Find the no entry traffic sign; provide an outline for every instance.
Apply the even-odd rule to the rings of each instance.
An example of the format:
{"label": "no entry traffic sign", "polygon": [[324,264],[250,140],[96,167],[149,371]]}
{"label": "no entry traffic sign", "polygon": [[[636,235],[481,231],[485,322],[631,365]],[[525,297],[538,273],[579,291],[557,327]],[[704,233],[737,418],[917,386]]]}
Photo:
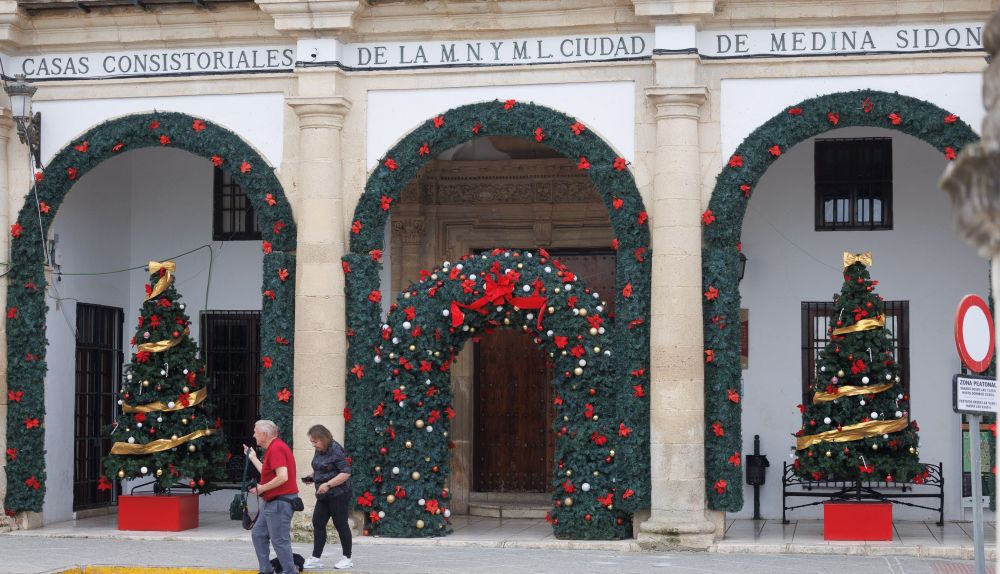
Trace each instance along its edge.
{"label": "no entry traffic sign", "polygon": [[995,335],[994,326],[990,310],[985,301],[979,296],[970,294],[965,296],[960,303],[957,310],[955,320],[955,337],[957,349],[963,364],[972,371],[978,373],[986,371],[993,357],[995,346]]}

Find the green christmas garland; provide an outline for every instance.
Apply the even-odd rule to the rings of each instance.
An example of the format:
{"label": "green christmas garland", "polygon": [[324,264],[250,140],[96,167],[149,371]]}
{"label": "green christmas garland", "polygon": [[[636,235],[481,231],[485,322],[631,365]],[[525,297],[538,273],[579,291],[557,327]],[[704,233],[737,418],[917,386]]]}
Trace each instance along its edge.
{"label": "green christmas garland", "polygon": [[[347,449],[354,457],[355,484],[369,486],[376,475],[373,467],[381,465],[372,457],[382,446],[382,436],[375,429],[375,411],[383,396],[379,386],[383,382],[370,374],[380,372],[374,361],[376,346],[382,342],[380,307],[370,299],[380,297],[380,274],[384,229],[391,206],[422,166],[443,151],[477,137],[506,136],[533,138],[572,159],[580,170],[587,172],[607,207],[617,249],[615,306],[617,317],[605,319],[605,329],[612,334],[610,361],[605,361],[616,383],[629,391],[638,404],[609,402],[605,397],[601,406],[631,429],[635,451],[617,458],[629,461],[634,493],[624,509],[649,505],[649,414],[648,399],[650,260],[648,217],[626,161],[583,124],[559,112],[538,105],[509,100],[466,105],[431,119],[405,137],[379,161],[356,208],[351,228],[350,253],[343,258],[348,325],[347,390],[349,408],[345,410]],[[606,531],[568,521],[557,531],[560,536],[577,538],[617,536],[619,524]],[[435,527],[418,532],[413,525],[393,531],[394,536],[422,535],[441,530]],[[358,508],[371,513],[368,501],[358,500]]]}
{"label": "green christmas garland", "polygon": [[737,273],[743,216],[752,191],[766,171],[783,153],[798,143],[833,129],[858,126],[894,129],[921,139],[941,151],[949,161],[966,145],[979,139],[971,128],[955,116],[931,103],[895,93],[865,90],[832,94],[809,99],[788,108],[759,127],[742,142],[719,175],[708,209],[703,214],[703,259],[705,375],[705,444],[706,489],[709,509],[734,512],[742,508],[741,427],[741,381],[739,320],[740,298]]}
{"label": "green christmas garland", "polygon": [[47,233],[59,207],[74,184],[103,161],[129,151],[147,147],[176,147],[203,157],[232,174],[234,182],[242,187],[257,213],[264,240],[264,272],[261,351],[263,360],[262,414],[288,429],[291,425],[292,354],[294,285],[294,255],[296,232],[290,206],[272,168],[256,151],[231,131],[209,122],[180,113],[160,112],[123,117],[100,124],[60,151],[45,169],[34,176],[38,202],[29,194],[16,223],[11,226],[11,266],[8,274],[7,347],[8,402],[6,468],[7,473],[6,512],[41,511],[45,493],[44,434],[44,384],[46,372],[46,315],[43,235]]}

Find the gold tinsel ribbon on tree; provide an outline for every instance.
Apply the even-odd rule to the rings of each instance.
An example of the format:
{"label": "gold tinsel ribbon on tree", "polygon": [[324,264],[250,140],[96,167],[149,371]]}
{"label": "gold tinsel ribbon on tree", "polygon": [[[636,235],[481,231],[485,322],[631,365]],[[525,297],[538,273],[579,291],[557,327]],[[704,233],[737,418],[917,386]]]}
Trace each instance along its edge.
{"label": "gold tinsel ribbon on tree", "polygon": [[164,351],[174,347],[182,342],[186,336],[190,335],[190,330],[187,326],[184,330],[182,335],[176,338],[149,343],[144,343],[137,346],[138,351],[143,351],[152,353],[156,353]]}
{"label": "gold tinsel ribbon on tree", "polygon": [[832,430],[813,435],[806,435],[797,438],[796,450],[802,450],[816,444],[824,442],[848,442],[904,430],[910,424],[907,418],[902,418],[891,421],[869,421],[846,426],[838,430]]}
{"label": "gold tinsel ribbon on tree", "polygon": [[891,389],[896,383],[885,383],[885,384],[869,386],[845,386],[837,388],[837,393],[816,392],[813,397],[813,404],[818,403],[832,401],[842,397],[860,395],[877,394]]}
{"label": "gold tinsel ribbon on tree", "polygon": [[151,293],[145,298],[145,302],[160,295],[169,287],[173,280],[173,273],[176,269],[176,264],[172,261],[163,262],[149,261],[148,268],[150,274],[158,273],[161,269],[165,271],[164,275],[160,277],[156,284],[152,289]]}
{"label": "gold tinsel ribbon on tree", "polygon": [[114,443],[109,454],[116,455],[142,455],[165,451],[183,444],[205,436],[209,436],[214,432],[210,429],[201,429],[175,439],[158,439],[145,444],[133,444],[122,442],[118,442]]}
{"label": "gold tinsel ribbon on tree", "polygon": [[122,408],[123,412],[128,413],[139,412],[143,413],[156,412],[173,412],[196,406],[207,399],[207,389],[203,388],[188,394],[188,405],[184,406],[175,401],[175,407],[169,407],[161,402],[148,403],[143,405],[133,406],[123,403]]}

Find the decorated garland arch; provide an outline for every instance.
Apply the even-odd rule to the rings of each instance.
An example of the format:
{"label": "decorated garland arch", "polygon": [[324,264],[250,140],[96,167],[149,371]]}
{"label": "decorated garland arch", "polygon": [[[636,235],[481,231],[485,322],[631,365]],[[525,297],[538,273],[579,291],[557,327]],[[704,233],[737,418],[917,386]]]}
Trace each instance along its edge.
{"label": "decorated garland arch", "polygon": [[613,333],[611,362],[621,385],[640,401],[628,415],[636,417],[630,428],[640,448],[630,460],[637,481],[632,499],[639,508],[649,504],[649,408],[646,396],[648,390],[650,282],[651,264],[648,217],[626,160],[618,155],[586,125],[555,110],[534,104],[507,100],[466,105],[427,120],[397,143],[377,164],[356,207],[351,226],[350,252],[344,259],[348,343],[346,432],[347,448],[355,457],[354,473],[360,484],[369,484],[374,477],[375,460],[367,458],[380,439],[372,430],[372,415],[381,398],[376,398],[370,374],[375,371],[374,348],[381,340],[380,274],[384,232],[392,204],[398,201],[404,187],[415,177],[421,167],[440,153],[477,137],[506,136],[534,139],[571,159],[579,170],[588,174],[606,207],[615,238],[612,247],[617,250],[615,308],[617,317],[604,317],[604,328]]}
{"label": "decorated garland arch", "polygon": [[929,102],[894,93],[864,90],[831,94],[810,99],[789,107],[759,127],[744,140],[719,174],[708,209],[703,214],[703,300],[705,355],[705,442],[706,488],[709,507],[714,510],[737,511],[742,507],[741,430],[741,383],[739,317],[740,301],[737,274],[743,216],[753,190],[768,168],[787,150],[798,143],[833,129],[858,126],[894,129],[921,139],[940,151],[946,159],[952,160],[966,144],[979,140],[972,128],[953,114]]}
{"label": "decorated garland arch", "polygon": [[292,352],[296,229],[289,204],[280,183],[265,159],[236,134],[216,124],[180,113],[158,112],[128,116],[108,121],[88,131],[59,152],[44,170],[34,174],[36,194],[29,194],[16,222],[11,227],[11,264],[8,273],[7,302],[7,374],[8,392],[5,511],[10,515],[20,511],[41,511],[45,493],[44,434],[44,383],[46,372],[46,348],[45,257],[42,241],[72,185],[102,162],[131,150],[148,147],[172,147],[189,151],[228,171],[245,192],[255,210],[264,240],[261,337],[262,372],[262,414],[285,428],[291,428]]}
{"label": "decorated garland arch", "polygon": [[527,333],[554,361],[555,418],[552,427],[556,434],[553,507],[547,516],[559,538],[616,539],[631,536],[631,516],[640,500],[636,490],[645,480],[632,466],[648,447],[641,442],[642,433],[636,432],[645,402],[617,377],[611,332],[606,326],[606,303],[569,270],[542,250],[536,253],[494,249],[423,273],[420,281],[407,287],[392,305],[374,352],[374,365],[362,374],[356,367],[356,376],[370,381],[375,407],[368,418],[373,440],[366,443],[367,452],[354,454],[372,466],[368,482],[358,485],[357,505],[365,510],[371,532],[394,537],[440,536],[449,532],[449,492],[446,486],[449,473],[450,422],[455,416],[449,369],[466,341],[492,329],[517,328]]}

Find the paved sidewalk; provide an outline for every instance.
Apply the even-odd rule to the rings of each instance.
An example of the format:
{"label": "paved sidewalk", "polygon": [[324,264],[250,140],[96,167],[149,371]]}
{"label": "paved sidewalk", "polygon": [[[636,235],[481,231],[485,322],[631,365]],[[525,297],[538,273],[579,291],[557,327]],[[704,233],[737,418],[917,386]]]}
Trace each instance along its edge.
{"label": "paved sidewalk", "polygon": [[[824,542],[821,521],[799,521],[785,526],[778,521],[728,521],[726,537],[706,553],[642,553],[634,541],[558,541],[543,520],[486,518],[455,516],[453,535],[432,539],[355,538],[356,572],[398,572],[402,574],[430,572],[564,572],[576,574],[631,572],[737,572],[741,574],[808,573],[814,572],[972,574],[971,523],[948,523],[941,528],[932,523],[896,522],[893,542]],[[135,574],[156,566],[199,568],[211,570],[174,570],[188,574],[219,574],[223,572],[257,572],[248,533],[225,513],[203,511],[198,529],[179,532],[118,532],[115,514],[51,525],[41,529],[0,534],[0,574],[66,573],[71,574]],[[995,523],[987,523],[987,560],[996,560]],[[323,556],[330,566],[340,557],[335,535]],[[68,572],[70,568],[99,565],[132,567],[126,570],[110,569]],[[296,552],[306,556],[312,551],[310,543],[295,544]]]}

